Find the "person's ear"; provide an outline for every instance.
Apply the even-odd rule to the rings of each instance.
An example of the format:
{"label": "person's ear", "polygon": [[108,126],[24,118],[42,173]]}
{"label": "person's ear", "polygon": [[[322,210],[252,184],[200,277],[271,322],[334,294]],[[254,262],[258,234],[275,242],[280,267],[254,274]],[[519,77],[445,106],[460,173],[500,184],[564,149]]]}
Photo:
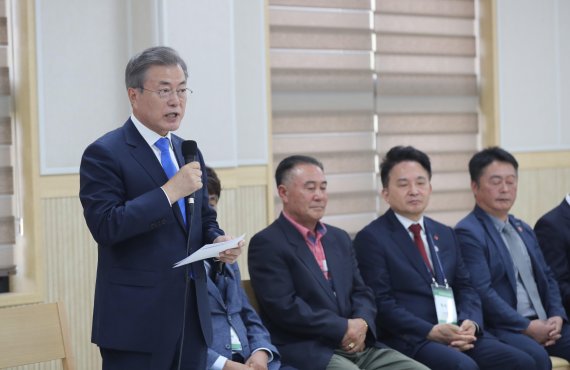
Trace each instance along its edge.
{"label": "person's ear", "polygon": [[132,107],[133,106],[134,106],[138,97],[136,88],[129,87],[127,91],[129,100]]}
{"label": "person's ear", "polygon": [[389,192],[387,188],[382,188],[382,191],[381,189],[380,194],[386,203],[389,204],[388,199]]}
{"label": "person's ear", "polygon": [[286,186],[282,184],[278,186],[278,194],[280,198],[281,198],[283,203],[286,203],[288,199],[288,190]]}

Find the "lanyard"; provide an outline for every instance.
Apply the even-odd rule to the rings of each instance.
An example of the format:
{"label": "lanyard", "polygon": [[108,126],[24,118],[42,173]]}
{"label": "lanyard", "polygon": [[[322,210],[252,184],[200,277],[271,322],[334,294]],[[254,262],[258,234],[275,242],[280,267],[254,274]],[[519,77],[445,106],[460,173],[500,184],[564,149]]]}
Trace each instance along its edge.
{"label": "lanyard", "polygon": [[441,261],[439,257],[439,253],[431,235],[428,231],[426,226],[425,230],[426,238],[428,241],[428,247],[432,256],[432,262],[434,266],[434,273],[432,273],[428,267],[428,271],[432,277],[432,282],[437,286],[439,286],[437,279],[437,274],[435,274],[436,263],[433,262],[434,258],[437,262],[437,266],[441,275],[443,279],[443,286],[449,289],[449,285],[447,280],[445,274]]}

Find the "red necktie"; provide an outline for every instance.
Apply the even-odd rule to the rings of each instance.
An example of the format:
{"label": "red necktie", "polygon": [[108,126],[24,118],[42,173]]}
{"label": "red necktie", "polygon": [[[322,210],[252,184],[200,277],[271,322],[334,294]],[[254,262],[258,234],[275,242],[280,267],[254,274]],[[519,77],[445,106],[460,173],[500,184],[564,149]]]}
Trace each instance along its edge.
{"label": "red necktie", "polygon": [[413,224],[409,226],[409,229],[413,234],[414,241],[426,265],[433,272],[429,259],[426,252],[425,246],[421,237],[421,232],[422,228],[420,224]]}

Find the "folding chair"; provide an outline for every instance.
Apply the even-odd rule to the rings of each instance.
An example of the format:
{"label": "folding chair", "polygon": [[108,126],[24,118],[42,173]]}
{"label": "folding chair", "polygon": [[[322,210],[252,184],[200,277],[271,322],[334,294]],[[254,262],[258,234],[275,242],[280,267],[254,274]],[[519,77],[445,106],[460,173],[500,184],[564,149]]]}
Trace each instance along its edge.
{"label": "folding chair", "polygon": [[0,309],[0,368],[4,368],[61,359],[64,370],[75,370],[74,360],[70,346],[69,333],[66,318],[66,314],[62,303],[45,303]]}

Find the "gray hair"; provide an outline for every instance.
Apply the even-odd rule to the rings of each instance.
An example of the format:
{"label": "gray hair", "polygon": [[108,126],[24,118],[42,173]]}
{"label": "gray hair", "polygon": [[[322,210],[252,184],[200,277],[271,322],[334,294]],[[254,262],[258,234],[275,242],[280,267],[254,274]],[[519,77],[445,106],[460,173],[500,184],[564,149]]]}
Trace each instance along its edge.
{"label": "gray hair", "polygon": [[276,170],[275,177],[277,187],[287,181],[292,171],[296,166],[306,164],[313,165],[319,167],[324,172],[324,167],[320,161],[313,157],[302,155],[293,155],[283,159],[279,164]]}
{"label": "gray hair", "polygon": [[146,73],[149,68],[156,65],[167,66],[177,65],[181,67],[187,80],[188,77],[187,66],[176,50],[165,46],[155,46],[147,49],[133,56],[129,61],[125,70],[125,83],[127,88],[142,88],[146,78]]}

